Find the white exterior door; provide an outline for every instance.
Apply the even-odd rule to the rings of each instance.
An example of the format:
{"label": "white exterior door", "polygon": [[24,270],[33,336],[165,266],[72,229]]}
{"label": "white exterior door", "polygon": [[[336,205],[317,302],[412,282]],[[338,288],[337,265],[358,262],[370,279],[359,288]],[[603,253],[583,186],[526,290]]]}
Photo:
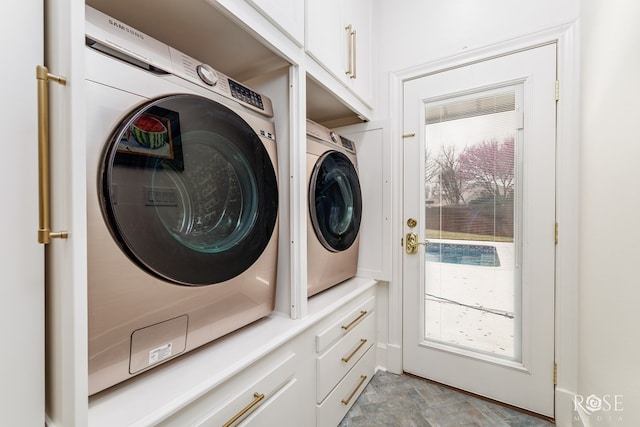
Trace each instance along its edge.
{"label": "white exterior door", "polygon": [[548,416],[554,416],[554,343],[555,115],[556,45],[552,44],[456,68],[404,82],[404,215],[403,296],[403,363],[405,371]]}
{"label": "white exterior door", "polygon": [[4,57],[2,86],[3,102],[0,124],[3,131],[4,160],[0,169],[2,204],[0,219],[3,231],[0,290],[0,313],[2,337],[5,347],[2,353],[0,369],[0,412],[3,425],[44,425],[44,247],[37,242],[38,218],[38,159],[36,66],[43,63],[43,2],[12,2],[6,21],[0,28],[0,40]]}

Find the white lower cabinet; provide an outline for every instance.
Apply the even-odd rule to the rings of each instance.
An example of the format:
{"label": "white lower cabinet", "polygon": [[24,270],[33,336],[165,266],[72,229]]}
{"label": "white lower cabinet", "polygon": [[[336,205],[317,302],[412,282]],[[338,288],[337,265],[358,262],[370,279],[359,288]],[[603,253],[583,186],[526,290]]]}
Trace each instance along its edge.
{"label": "white lower cabinet", "polygon": [[346,414],[375,372],[375,358],[376,350],[374,344],[376,338],[375,297],[371,296],[363,301],[355,302],[347,310],[335,314],[323,322],[316,335],[316,387],[317,427],[335,427]]}
{"label": "white lower cabinet", "polygon": [[93,427],[129,426],[136,427],[159,426],[308,427],[319,426],[336,427],[372,377],[376,367],[377,332],[376,305],[377,281],[357,277],[309,299],[309,313],[304,319],[295,320],[277,313],[140,376],[91,397],[89,404],[89,422],[81,424]]}
{"label": "white lower cabinet", "polygon": [[301,385],[296,376],[297,355],[288,349],[279,350],[250,366],[241,373],[215,389],[205,394],[200,398],[162,422],[160,426],[264,426],[268,425],[289,426],[299,425],[289,417],[285,408],[295,407]]}
{"label": "white lower cabinet", "polygon": [[375,317],[368,315],[351,331],[347,334],[326,352],[318,356],[316,361],[317,367],[316,400],[319,404],[336,385],[355,365],[372,345],[375,339]]}
{"label": "white lower cabinet", "polygon": [[317,405],[317,427],[336,427],[351,407],[359,395],[364,389],[372,377],[375,372],[375,348],[369,348],[358,362],[338,384],[330,394],[326,397],[322,403]]}

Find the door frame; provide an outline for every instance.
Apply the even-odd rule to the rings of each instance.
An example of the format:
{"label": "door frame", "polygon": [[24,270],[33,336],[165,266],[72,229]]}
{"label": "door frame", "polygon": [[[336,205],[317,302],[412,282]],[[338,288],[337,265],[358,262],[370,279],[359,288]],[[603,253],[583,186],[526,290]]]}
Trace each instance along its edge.
{"label": "door frame", "polygon": [[395,250],[392,255],[392,280],[389,285],[389,327],[386,359],[388,371],[402,373],[402,327],[403,320],[402,297],[402,247],[400,243],[403,236],[402,211],[403,167],[402,163],[403,153],[403,85],[406,81],[470,64],[491,59],[549,43],[557,43],[557,74],[560,85],[560,96],[557,103],[556,176],[556,218],[558,225],[558,242],[556,246],[555,301],[556,320],[555,329],[555,358],[557,366],[557,383],[555,391],[555,410],[556,420],[559,425],[570,424],[573,416],[573,398],[577,392],[578,328],[578,267],[579,233],[578,215],[579,201],[579,50],[579,23],[574,22],[540,32],[452,56],[391,73],[389,78],[391,113],[390,126],[391,130],[393,185],[392,239]]}

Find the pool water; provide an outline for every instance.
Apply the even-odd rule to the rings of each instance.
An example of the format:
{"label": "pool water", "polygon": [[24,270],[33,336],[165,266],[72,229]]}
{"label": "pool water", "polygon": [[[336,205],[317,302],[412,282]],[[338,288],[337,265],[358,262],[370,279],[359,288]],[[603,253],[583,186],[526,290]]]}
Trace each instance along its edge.
{"label": "pool water", "polygon": [[426,261],[479,266],[497,267],[501,265],[495,246],[459,244],[449,243],[430,243],[426,247]]}

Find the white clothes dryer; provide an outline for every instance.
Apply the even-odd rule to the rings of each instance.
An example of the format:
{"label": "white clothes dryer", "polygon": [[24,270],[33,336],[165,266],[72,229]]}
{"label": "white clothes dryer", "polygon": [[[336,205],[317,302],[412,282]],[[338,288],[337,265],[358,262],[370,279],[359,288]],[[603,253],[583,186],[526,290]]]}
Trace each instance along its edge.
{"label": "white clothes dryer", "polygon": [[278,195],[276,145],[271,100],[202,63],[94,9],[86,7],[86,56],[87,166],[89,395],[94,394],[270,314],[274,307],[278,242]]}
{"label": "white clothes dryer", "polygon": [[359,245],[359,233],[362,211],[362,196],[357,170],[356,148],[354,142],[310,120],[307,120],[307,167],[308,201],[307,236],[308,266],[308,297],[313,295],[355,276],[357,269]]}

